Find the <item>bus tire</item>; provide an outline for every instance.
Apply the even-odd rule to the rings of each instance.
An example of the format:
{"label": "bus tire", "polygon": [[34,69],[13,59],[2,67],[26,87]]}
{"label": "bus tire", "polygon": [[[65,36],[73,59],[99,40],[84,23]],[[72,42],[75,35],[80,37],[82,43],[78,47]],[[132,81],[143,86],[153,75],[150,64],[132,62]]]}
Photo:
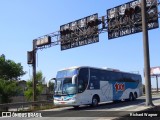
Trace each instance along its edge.
{"label": "bus tire", "polygon": [[129,101],[134,101],[134,97],[132,91],[129,95]]}
{"label": "bus tire", "polygon": [[134,94],[134,99],[136,100],[138,96],[136,91]]}
{"label": "bus tire", "polygon": [[92,101],[91,107],[92,106],[93,107],[97,107],[99,102],[98,96],[93,96]]}

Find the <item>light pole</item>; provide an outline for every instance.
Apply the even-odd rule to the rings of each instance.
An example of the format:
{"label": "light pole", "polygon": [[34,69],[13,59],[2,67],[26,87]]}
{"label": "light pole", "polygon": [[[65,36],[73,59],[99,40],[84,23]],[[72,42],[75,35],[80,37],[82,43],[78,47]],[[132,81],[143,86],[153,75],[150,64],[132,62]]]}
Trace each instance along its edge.
{"label": "light pole", "polygon": [[149,52],[149,48],[148,33],[148,26],[146,12],[146,0],[142,0],[142,22],[143,38],[144,55],[144,66],[145,82],[145,91],[146,95],[145,93],[146,97],[146,106],[154,106],[152,102],[151,90],[151,86],[150,71],[150,61]]}
{"label": "light pole", "polygon": [[157,92],[159,92],[158,87],[158,75],[156,75],[156,80],[157,88]]}
{"label": "light pole", "polygon": [[33,40],[33,65],[32,63],[33,71],[33,101],[36,101],[36,40]]}
{"label": "light pole", "polygon": [[36,101],[36,86],[37,82],[36,77],[36,53],[38,49],[38,47],[45,47],[45,45],[50,45],[51,43],[51,37],[49,36],[45,36],[42,38],[38,39],[34,39],[33,42],[33,48],[32,55],[33,63],[32,61],[33,73],[33,101]]}

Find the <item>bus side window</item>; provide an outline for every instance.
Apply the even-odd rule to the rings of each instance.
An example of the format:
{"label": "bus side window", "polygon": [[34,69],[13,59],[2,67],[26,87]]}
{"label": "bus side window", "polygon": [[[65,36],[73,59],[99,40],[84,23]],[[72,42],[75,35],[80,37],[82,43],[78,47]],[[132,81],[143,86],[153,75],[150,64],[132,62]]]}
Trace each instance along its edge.
{"label": "bus side window", "polygon": [[142,79],[140,75],[136,76],[138,77],[138,82],[142,82]]}
{"label": "bus side window", "polygon": [[84,81],[80,79],[78,82],[78,92],[81,93],[85,90],[85,86]]}
{"label": "bus side window", "polygon": [[110,77],[111,75],[110,79],[111,77],[111,81],[117,81],[117,74],[114,72],[110,72]]}
{"label": "bus side window", "polygon": [[79,72],[78,79],[78,92],[80,93],[84,92],[84,91],[86,88],[88,84],[88,68],[81,68]]}
{"label": "bus side window", "polygon": [[125,82],[136,82],[137,80],[135,79],[137,79],[135,75],[129,74],[128,73],[123,75]]}
{"label": "bus side window", "polygon": [[110,80],[113,81],[119,81],[120,82],[122,77],[121,73],[117,72],[110,72]]}
{"label": "bus side window", "polygon": [[100,76],[100,81],[110,81],[111,77],[110,79],[110,72],[108,71],[102,70]]}
{"label": "bus side window", "polygon": [[98,72],[100,73],[99,77],[100,81],[106,81],[105,71],[101,70]]}
{"label": "bus side window", "polygon": [[124,77],[123,75],[125,82],[129,82],[130,81],[130,77],[129,74],[124,74]]}
{"label": "bus side window", "polygon": [[117,73],[116,78],[119,82],[123,82],[122,73],[118,72],[117,71],[116,75]]}
{"label": "bus side window", "polygon": [[134,78],[135,82],[140,82],[141,81],[141,77],[138,75],[134,75]]}
{"label": "bus side window", "polygon": [[109,71],[103,71],[103,75],[105,79],[105,81],[111,81],[111,72]]}
{"label": "bus side window", "polygon": [[100,89],[100,78],[101,80],[100,75],[100,71],[95,69],[90,69],[90,84],[89,89]]}

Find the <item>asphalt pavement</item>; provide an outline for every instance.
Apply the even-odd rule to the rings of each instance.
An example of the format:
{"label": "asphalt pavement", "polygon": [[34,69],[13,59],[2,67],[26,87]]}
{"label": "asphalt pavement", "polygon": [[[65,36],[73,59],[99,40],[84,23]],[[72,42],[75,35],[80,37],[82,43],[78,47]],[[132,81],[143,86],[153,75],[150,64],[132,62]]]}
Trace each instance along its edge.
{"label": "asphalt pavement", "polygon": [[[109,120],[114,119],[119,120],[130,119],[128,120],[134,119],[134,120],[138,118],[138,119],[142,120],[143,119],[155,119],[160,120],[160,94],[154,94],[153,96],[152,94],[152,98],[153,104],[156,106],[146,106],[145,103],[145,96],[143,96],[139,98],[135,101],[124,101],[115,103],[111,102],[105,103],[100,104],[99,106],[94,108],[89,106],[83,106],[78,109],[74,109],[73,107],[68,107],[52,109],[40,111],[36,111],[32,113],[20,113],[18,118],[15,113],[15,115],[11,117],[13,118],[5,117],[0,118],[0,120],[11,120],[9,119],[16,120],[24,119],[27,120],[94,120]],[[124,116],[123,117],[123,118],[120,117]]]}

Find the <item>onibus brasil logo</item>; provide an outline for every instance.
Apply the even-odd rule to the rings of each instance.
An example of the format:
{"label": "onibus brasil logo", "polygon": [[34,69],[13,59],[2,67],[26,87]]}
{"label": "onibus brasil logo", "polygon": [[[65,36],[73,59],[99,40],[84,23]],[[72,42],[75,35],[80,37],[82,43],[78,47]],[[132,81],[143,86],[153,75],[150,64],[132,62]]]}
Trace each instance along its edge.
{"label": "onibus brasil logo", "polygon": [[42,117],[41,113],[23,113],[9,112],[2,112],[2,117]]}

